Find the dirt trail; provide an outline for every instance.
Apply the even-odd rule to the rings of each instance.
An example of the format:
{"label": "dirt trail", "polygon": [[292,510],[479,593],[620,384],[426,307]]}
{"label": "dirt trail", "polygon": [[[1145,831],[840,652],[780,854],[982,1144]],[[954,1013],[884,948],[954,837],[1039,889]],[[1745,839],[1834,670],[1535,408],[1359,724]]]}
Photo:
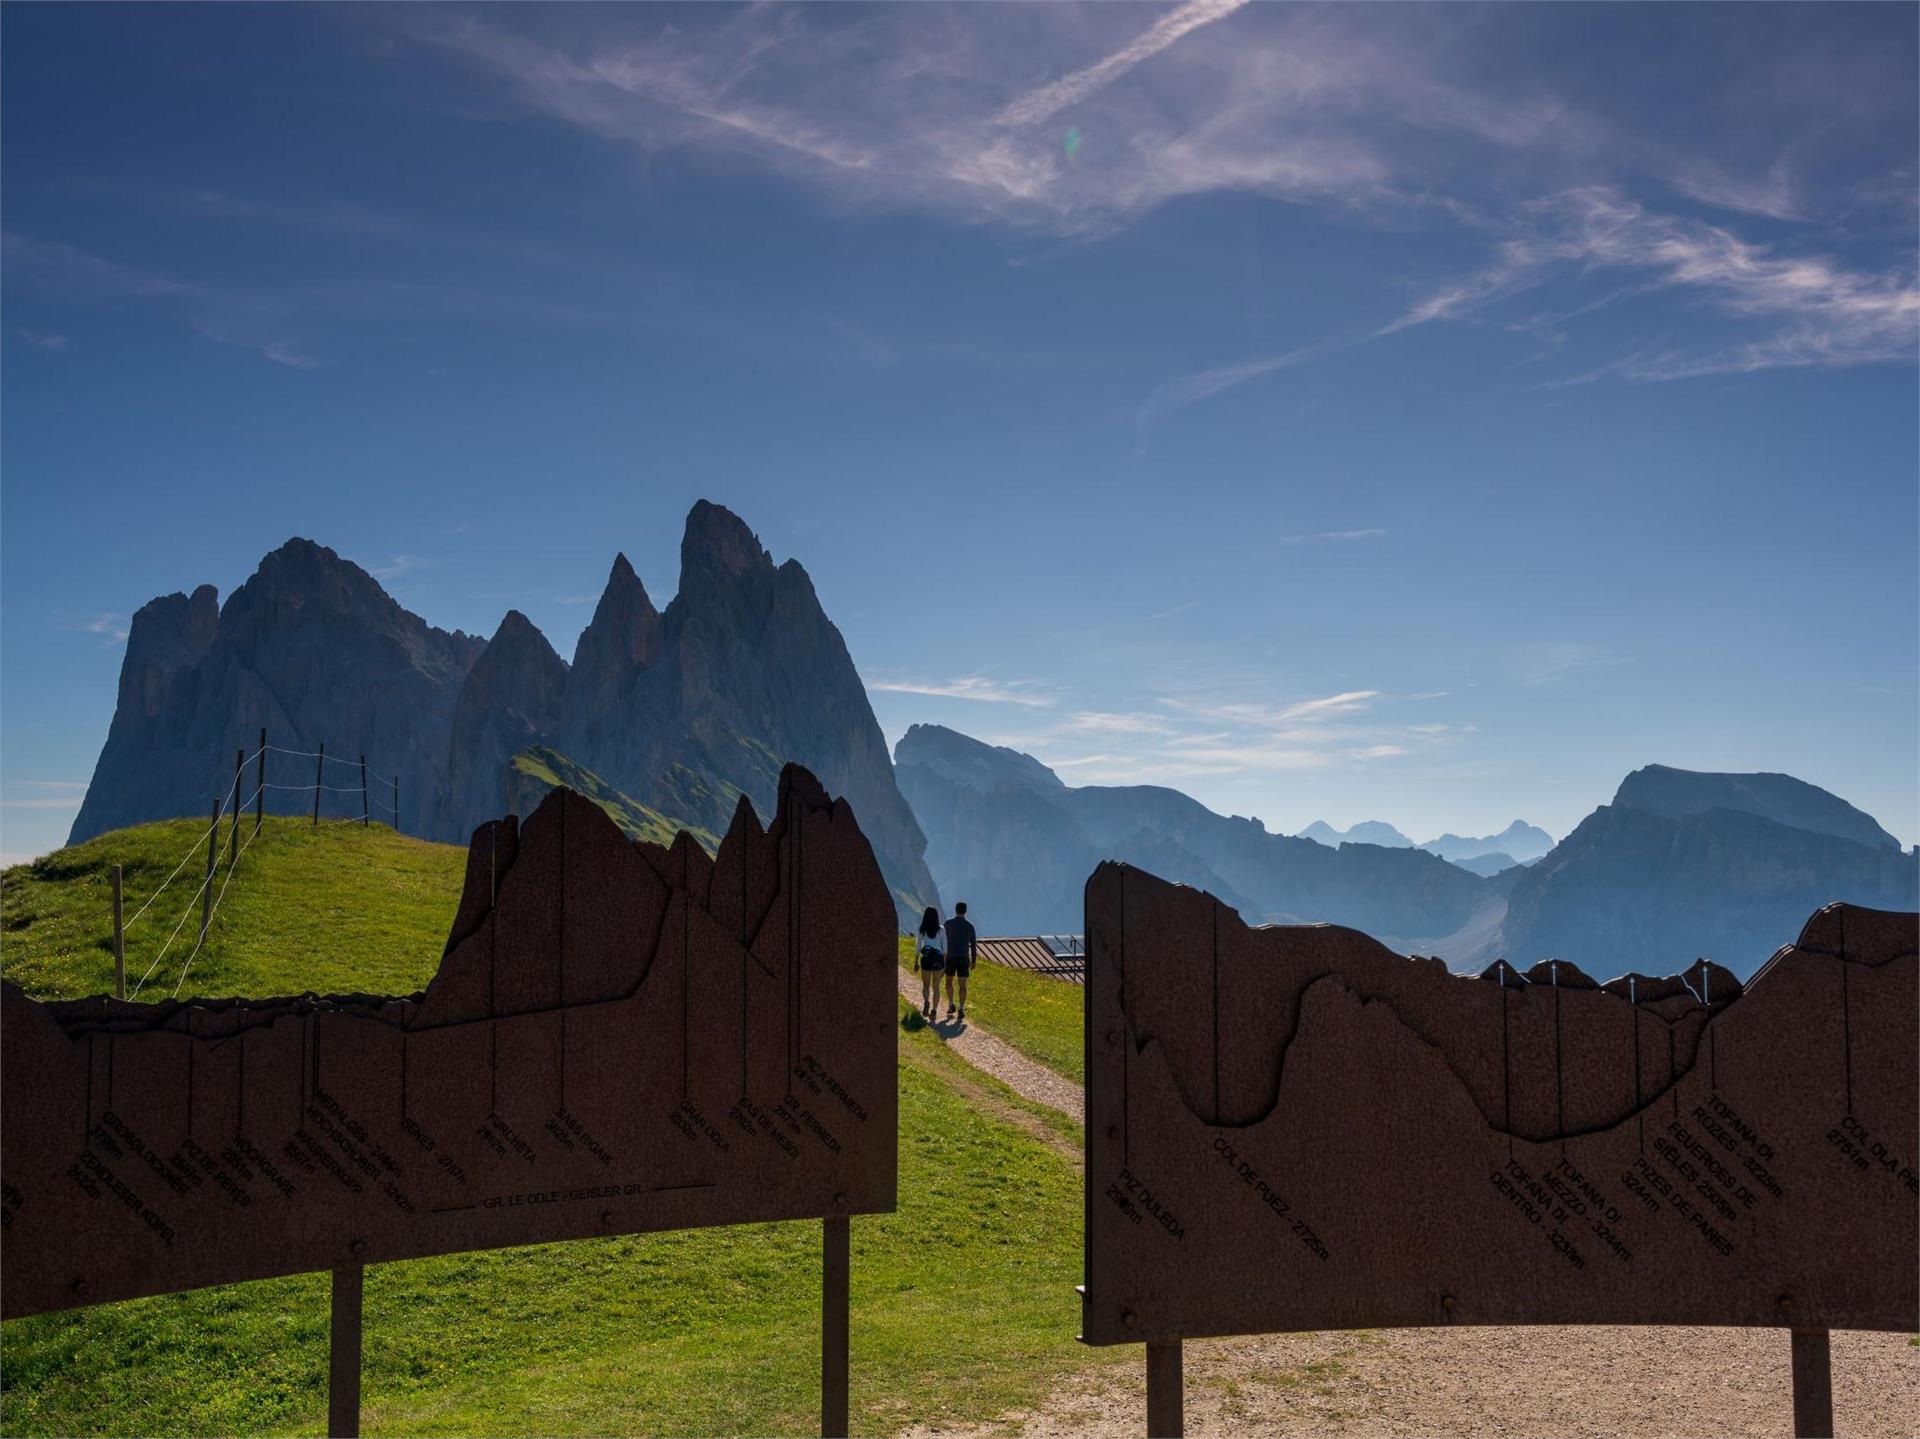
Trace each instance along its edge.
{"label": "dirt trail", "polygon": [[[1084,1121],[1084,1100],[1080,1086],[1030,1059],[1000,1039],[978,1028],[970,1021],[932,1023],[929,1027],[955,1052],[973,1066],[998,1079],[1029,1101],[1052,1108],[1078,1122]],[[917,1008],[921,1000],[920,977],[903,970],[897,970],[900,995]]]}
{"label": "dirt trail", "polygon": [[[1775,1330],[1629,1327],[1538,1327],[1331,1332],[1189,1342],[1186,1346],[1185,1418],[1188,1435],[1227,1434],[1377,1436],[1632,1436],[1636,1439],[1689,1439],[1693,1436],[1788,1436],[1792,1434],[1788,1335]],[[1137,1349],[1120,1363],[1076,1377],[1037,1408],[982,1425],[908,1430],[915,1439],[1018,1435],[1023,1439],[1136,1439],[1145,1434],[1144,1357]],[[1849,1439],[1912,1435],[1920,1412],[1920,1350],[1904,1335],[1845,1333],[1831,1336],[1836,1433]]]}

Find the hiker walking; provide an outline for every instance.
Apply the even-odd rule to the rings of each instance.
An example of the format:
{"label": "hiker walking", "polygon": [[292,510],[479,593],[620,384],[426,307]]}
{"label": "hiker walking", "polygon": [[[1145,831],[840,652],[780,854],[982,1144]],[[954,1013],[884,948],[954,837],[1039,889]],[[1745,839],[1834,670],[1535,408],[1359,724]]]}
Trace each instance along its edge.
{"label": "hiker walking", "polygon": [[925,910],[916,934],[916,970],[920,973],[922,982],[922,1016],[931,1022],[935,1018],[939,999],[939,990],[944,963],[941,941],[942,924],[937,909],[929,906]]}
{"label": "hiker walking", "polygon": [[[954,915],[945,925],[946,940],[945,970],[949,1020],[964,1019],[968,979],[976,954],[976,936],[974,928],[966,918],[966,902],[956,902]],[[957,981],[957,1007],[955,1002]]]}

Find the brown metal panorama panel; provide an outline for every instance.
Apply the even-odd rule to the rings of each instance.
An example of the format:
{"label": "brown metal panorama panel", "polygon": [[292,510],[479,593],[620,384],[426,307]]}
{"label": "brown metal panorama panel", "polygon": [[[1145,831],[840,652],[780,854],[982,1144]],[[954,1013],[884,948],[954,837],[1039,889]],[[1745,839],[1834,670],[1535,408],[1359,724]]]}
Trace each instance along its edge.
{"label": "brown metal panorama panel", "polygon": [[627,841],[595,804],[556,789],[522,826],[510,818],[476,831],[449,947],[427,992],[405,1000],[353,995],[135,1005],[103,998],[42,1005],[8,982],[0,998],[5,1222],[5,1317],[296,1272],[481,1248],[712,1224],[892,1211],[896,1171],[893,906],[871,851],[846,803],[831,801],[808,772],[789,766],[773,826],[763,832],[745,801],[715,861],[683,838],[671,850]]}
{"label": "brown metal panorama panel", "polygon": [[1210,896],[1108,863],[1087,884],[1087,1250],[1083,1337],[1097,1344],[1238,1333],[1461,1323],[1725,1324],[1911,1330],[1920,1307],[1918,916],[1830,905],[1747,985],[1704,961],[1679,977],[1628,976],[1604,986],[1564,963],[1464,978],[1335,926],[1249,929]]}

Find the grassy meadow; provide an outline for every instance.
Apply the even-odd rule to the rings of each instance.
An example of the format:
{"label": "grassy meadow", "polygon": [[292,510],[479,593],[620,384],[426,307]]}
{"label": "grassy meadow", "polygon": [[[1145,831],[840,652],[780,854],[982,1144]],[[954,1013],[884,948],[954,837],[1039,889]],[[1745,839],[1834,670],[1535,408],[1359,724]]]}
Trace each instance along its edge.
{"label": "grassy meadow", "polygon": [[[575,1242],[372,1266],[366,1273],[364,1433],[805,1433],[816,1432],[820,1225],[795,1222]],[[1080,1245],[1079,1128],[962,1064],[928,1031],[901,1031],[899,1211],[853,1221],[852,1416],[856,1434],[989,1418],[1037,1402],[1065,1372],[1103,1361],[1076,1343]],[[328,1289],[325,1275],[307,1275],[13,1320],[0,1329],[0,1431],[9,1435],[246,1433],[317,1434],[324,1430]],[[431,977],[457,897],[464,852],[352,823],[270,819],[243,856],[182,993],[412,992]],[[40,997],[111,990],[107,866],[124,864],[129,915],[206,830],[183,820],[116,832],[0,874],[0,967]],[[202,852],[129,933],[130,987],[185,909],[189,916],[148,992],[171,993],[196,932]],[[1049,985],[1079,1007],[1075,988],[998,971],[975,981],[978,1006],[1015,999],[1000,978]]]}

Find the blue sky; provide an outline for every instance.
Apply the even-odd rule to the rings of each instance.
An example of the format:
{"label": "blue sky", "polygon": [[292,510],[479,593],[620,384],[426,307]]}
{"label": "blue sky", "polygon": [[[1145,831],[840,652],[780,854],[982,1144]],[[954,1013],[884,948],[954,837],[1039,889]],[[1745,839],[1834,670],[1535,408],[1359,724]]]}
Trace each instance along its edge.
{"label": "blue sky", "polygon": [[890,739],[923,719],[1033,751],[1073,783],[1161,781],[1282,830],[1382,816],[1421,838],[1529,819],[1563,834],[1638,764],[1787,771],[1842,793],[1910,843],[1920,836],[1920,606],[1916,606],[1916,11],[1899,5],[1248,7],[1201,0],[1175,7],[8,7],[4,10],[0,849],[27,855],[61,842],[109,722],[127,615],[152,596],[211,580],[226,594],[291,533],[333,545],[433,623],[486,633],[518,606],[568,655],[619,549],[665,604],[685,510],[701,495],[738,509],[778,557],[799,556],[847,640]]}

